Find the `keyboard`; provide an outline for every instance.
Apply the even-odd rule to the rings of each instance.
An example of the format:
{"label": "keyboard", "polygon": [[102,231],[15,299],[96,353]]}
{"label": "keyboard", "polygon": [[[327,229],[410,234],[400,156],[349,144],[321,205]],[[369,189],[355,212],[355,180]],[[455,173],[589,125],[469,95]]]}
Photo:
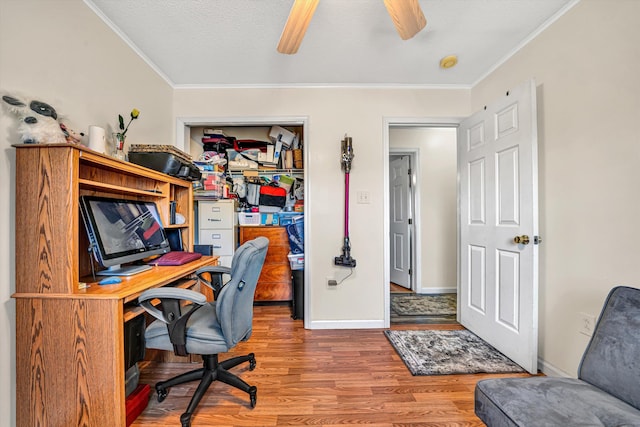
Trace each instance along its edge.
{"label": "keyboard", "polygon": [[159,257],[148,262],[150,264],[158,266],[176,266],[185,264],[198,259],[202,257],[202,254],[194,252],[178,251],[171,251]]}

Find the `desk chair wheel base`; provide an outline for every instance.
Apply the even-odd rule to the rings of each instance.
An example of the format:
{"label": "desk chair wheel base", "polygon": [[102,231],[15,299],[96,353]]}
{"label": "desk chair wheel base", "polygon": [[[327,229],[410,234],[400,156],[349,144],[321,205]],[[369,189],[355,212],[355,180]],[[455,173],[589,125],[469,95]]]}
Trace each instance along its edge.
{"label": "desk chair wheel base", "polygon": [[168,394],[168,390],[166,388],[160,387],[157,384],[156,386],[157,400],[159,403],[164,401]]}
{"label": "desk chair wheel base", "polygon": [[158,382],[155,386],[158,402],[162,402],[167,396],[171,387],[177,385],[197,380],[200,382],[194,395],[186,411],[180,417],[182,427],[190,427],[191,423],[191,418],[198,404],[211,384],[215,381],[218,380],[237,388],[249,394],[251,408],[255,408],[257,401],[257,387],[248,385],[245,381],[231,373],[227,370],[243,363],[249,362],[249,370],[255,369],[256,365],[256,360],[253,352],[247,355],[234,357],[219,363],[217,355],[203,355],[203,367],[184,373],[166,381]]}
{"label": "desk chair wheel base", "polygon": [[257,401],[257,387],[253,386],[252,385],[249,390],[251,408],[255,408]]}
{"label": "desk chair wheel base", "polygon": [[190,413],[185,413],[180,416],[181,425],[183,427],[190,427],[191,423],[191,418],[192,414]]}

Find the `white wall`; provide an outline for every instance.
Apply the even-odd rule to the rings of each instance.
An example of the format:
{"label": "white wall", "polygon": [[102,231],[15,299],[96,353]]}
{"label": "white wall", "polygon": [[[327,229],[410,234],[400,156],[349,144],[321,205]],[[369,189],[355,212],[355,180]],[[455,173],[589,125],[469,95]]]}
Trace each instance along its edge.
{"label": "white wall", "polygon": [[[468,111],[468,90],[366,89],[312,88],[307,89],[178,89],[175,93],[174,113],[176,117],[309,117],[309,124],[305,139],[305,149],[309,160],[305,165],[310,188],[305,197],[305,215],[311,247],[305,249],[305,265],[310,271],[309,284],[310,316],[311,328],[331,327],[382,326],[384,318],[383,247],[384,232],[383,227],[384,215],[383,200],[384,164],[389,160],[383,149],[384,117],[447,117],[465,115]],[[340,168],[340,142],[346,132],[353,138],[355,156],[350,177],[350,190],[352,195],[363,189],[372,195],[371,204],[356,204],[352,198],[350,206],[350,234],[353,258],[358,262],[353,274],[334,290],[326,286],[326,277],[334,277],[339,280],[349,273],[349,269],[333,266],[333,258],[341,254],[343,230],[343,196],[344,176]]]}
{"label": "white wall", "polygon": [[456,292],[457,286],[457,150],[456,128],[414,127],[392,127],[389,131],[389,149],[418,149],[416,166],[420,171],[420,179],[416,187],[417,193],[416,200],[419,204],[420,222],[420,264],[413,267],[415,274],[419,273],[421,280],[417,285],[417,292],[422,293]]}
{"label": "white wall", "polygon": [[543,242],[540,248],[540,356],[552,368],[574,375],[589,338],[578,333],[578,312],[598,315],[608,291],[616,284],[640,287],[640,269],[638,243],[640,239],[640,199],[637,195],[640,181],[640,135],[636,127],[640,116],[640,27],[637,20],[640,15],[640,3],[636,0],[582,0],[578,5],[472,90],[474,110],[505,92],[511,86],[533,77],[537,83],[539,130],[540,223]]}
{"label": "white wall", "polygon": [[[86,132],[90,124],[117,127],[117,114],[127,117],[134,106],[141,111],[140,118],[132,124],[128,132],[128,143],[160,143],[169,144],[173,143],[172,89],[133,52],[81,0],[48,1],[38,0],[0,0],[0,91],[36,97],[52,105],[73,129]],[[0,410],[3,425],[15,425],[15,304],[10,296],[15,290],[15,270],[14,241],[21,236],[14,236],[15,224],[15,151],[10,145],[21,142],[16,132],[16,123],[5,108],[0,108],[0,235],[4,237],[0,241],[0,347],[4,349],[0,354]]]}

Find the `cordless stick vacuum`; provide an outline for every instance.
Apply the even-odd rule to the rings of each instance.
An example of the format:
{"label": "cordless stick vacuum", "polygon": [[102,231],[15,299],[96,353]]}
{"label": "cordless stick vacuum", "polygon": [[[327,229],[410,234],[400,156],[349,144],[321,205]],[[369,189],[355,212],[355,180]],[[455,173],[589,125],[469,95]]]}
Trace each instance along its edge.
{"label": "cordless stick vacuum", "polygon": [[342,250],[342,255],[335,257],[334,264],[340,266],[350,267],[352,268],[356,266],[356,260],[352,258],[350,254],[349,221],[349,178],[352,160],[354,156],[352,144],[352,138],[345,135],[345,136],[341,143],[341,155],[342,153],[341,162],[342,169],[345,174],[345,204],[344,211],[344,238]]}

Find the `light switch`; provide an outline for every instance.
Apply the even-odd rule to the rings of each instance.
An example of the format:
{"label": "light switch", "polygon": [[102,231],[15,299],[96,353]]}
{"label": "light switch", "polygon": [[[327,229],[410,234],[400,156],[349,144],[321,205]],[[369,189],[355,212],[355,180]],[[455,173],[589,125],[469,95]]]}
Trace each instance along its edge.
{"label": "light switch", "polygon": [[371,200],[370,192],[368,191],[358,191],[357,194],[357,203],[360,204],[370,204],[370,198]]}

